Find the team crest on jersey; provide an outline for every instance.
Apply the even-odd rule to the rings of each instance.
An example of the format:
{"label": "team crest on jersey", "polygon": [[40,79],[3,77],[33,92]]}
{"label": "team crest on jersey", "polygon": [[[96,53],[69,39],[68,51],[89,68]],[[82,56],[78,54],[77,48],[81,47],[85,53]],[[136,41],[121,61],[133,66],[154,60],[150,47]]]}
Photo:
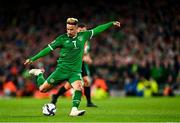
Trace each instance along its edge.
{"label": "team crest on jersey", "polygon": [[50,79],[50,83],[54,83],[55,80],[52,78]]}
{"label": "team crest on jersey", "polygon": [[84,39],[82,38],[84,37],[80,36],[79,35],[78,40],[82,41]]}

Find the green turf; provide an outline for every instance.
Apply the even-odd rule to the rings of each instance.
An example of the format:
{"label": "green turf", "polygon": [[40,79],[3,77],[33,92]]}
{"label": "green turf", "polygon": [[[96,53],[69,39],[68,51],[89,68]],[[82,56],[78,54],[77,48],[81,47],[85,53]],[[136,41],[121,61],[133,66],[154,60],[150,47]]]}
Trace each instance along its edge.
{"label": "green turf", "polygon": [[64,98],[60,100],[57,105],[58,110],[55,116],[45,116],[41,114],[41,109],[44,103],[46,103],[50,100],[46,99],[21,98],[19,99],[6,99],[0,98],[0,121],[3,122],[7,121],[10,122],[66,122],[125,122],[123,121],[129,122],[134,121],[138,122],[142,121],[143,122],[147,121],[156,122],[164,121],[169,122],[180,122],[180,97],[176,97],[170,98],[166,97],[156,98],[136,98],[130,97],[128,98],[112,98],[100,100],[94,100],[99,107],[97,108],[88,108],[84,105],[86,105],[85,99],[82,100],[80,108],[87,111],[85,115],[80,117],[69,117],[68,115],[70,111],[71,105],[71,99],[66,99]]}

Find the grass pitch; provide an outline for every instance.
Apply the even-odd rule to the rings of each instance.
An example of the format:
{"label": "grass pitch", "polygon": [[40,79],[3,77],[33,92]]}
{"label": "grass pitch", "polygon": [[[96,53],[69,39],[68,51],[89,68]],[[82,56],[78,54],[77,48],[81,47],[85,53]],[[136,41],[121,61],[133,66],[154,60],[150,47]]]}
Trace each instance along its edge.
{"label": "grass pitch", "polygon": [[86,100],[83,98],[79,109],[85,109],[86,111],[85,116],[75,117],[68,117],[71,107],[71,99],[61,98],[57,104],[57,111],[55,116],[46,116],[42,115],[41,111],[44,104],[49,102],[49,99],[45,99],[23,98],[16,98],[8,99],[0,98],[0,122],[133,122],[165,122],[163,121],[170,122],[180,122],[180,97],[171,97],[173,98],[168,97],[146,98],[129,97],[111,98],[99,100],[92,100],[100,107],[96,108],[90,108],[86,107]]}

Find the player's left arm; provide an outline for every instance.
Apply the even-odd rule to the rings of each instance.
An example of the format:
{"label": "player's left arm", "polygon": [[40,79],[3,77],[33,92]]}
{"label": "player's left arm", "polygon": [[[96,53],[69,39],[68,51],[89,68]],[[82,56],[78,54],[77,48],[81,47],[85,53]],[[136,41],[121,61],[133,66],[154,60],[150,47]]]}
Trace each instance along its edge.
{"label": "player's left arm", "polygon": [[45,48],[38,53],[32,57],[28,59],[24,62],[25,66],[27,64],[30,64],[40,58],[44,56],[45,56],[51,52],[51,48],[49,47],[47,47]]}
{"label": "player's left arm", "polygon": [[92,33],[90,38],[92,38],[92,36],[95,36],[104,31],[112,26],[115,26],[120,27],[120,22],[118,21],[114,21],[104,24],[98,26],[92,29],[91,28]]}
{"label": "player's left arm", "polygon": [[63,39],[62,40],[62,35],[58,37],[57,37],[54,41],[49,44],[48,45],[48,46],[40,51],[40,52],[28,59],[24,62],[24,65],[29,64],[30,64],[38,59],[47,55],[52,51],[60,46]]}

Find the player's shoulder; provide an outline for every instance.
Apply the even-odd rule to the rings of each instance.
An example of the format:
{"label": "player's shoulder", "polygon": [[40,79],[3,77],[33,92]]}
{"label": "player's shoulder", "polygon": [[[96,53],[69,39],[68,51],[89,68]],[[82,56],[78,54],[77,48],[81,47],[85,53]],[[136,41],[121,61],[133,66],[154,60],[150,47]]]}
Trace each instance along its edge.
{"label": "player's shoulder", "polygon": [[87,31],[82,31],[78,33],[81,35],[91,33],[91,30],[85,30]]}
{"label": "player's shoulder", "polygon": [[65,33],[63,34],[58,36],[57,39],[58,40],[62,40],[66,38],[67,38],[67,34]]}
{"label": "player's shoulder", "polygon": [[59,35],[59,38],[66,38],[67,37],[67,33],[63,33],[65,34]]}
{"label": "player's shoulder", "polygon": [[87,32],[86,31],[83,31],[79,32],[79,34],[83,34]]}

